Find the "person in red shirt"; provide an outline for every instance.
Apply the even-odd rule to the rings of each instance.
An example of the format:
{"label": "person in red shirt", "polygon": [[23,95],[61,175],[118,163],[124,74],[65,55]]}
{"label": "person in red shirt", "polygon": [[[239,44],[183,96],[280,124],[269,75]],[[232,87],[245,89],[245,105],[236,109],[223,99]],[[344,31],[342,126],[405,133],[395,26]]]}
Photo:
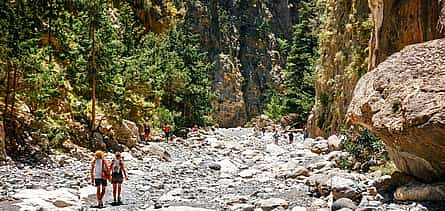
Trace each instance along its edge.
{"label": "person in red shirt", "polygon": [[166,123],[164,123],[163,128],[163,129],[165,136],[167,143],[170,137],[170,126]]}

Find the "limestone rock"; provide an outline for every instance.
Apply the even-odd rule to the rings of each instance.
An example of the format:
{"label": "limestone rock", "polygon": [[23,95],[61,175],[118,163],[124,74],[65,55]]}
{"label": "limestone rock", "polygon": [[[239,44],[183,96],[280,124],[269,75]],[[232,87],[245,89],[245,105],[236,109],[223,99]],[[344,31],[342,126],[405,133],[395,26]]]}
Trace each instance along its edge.
{"label": "limestone rock", "polygon": [[433,1],[425,4],[413,1],[406,1],[402,2],[393,0],[369,0],[369,6],[374,24],[374,28],[370,44],[370,48],[369,69],[372,69],[391,55],[391,54],[400,50],[405,46],[412,44],[426,41],[443,37],[436,28],[438,16],[440,9],[438,3],[440,1]]}
{"label": "limestone rock", "polygon": [[394,197],[396,200],[405,201],[441,201],[445,200],[445,183],[436,183],[434,184],[413,184],[397,188],[395,194],[394,192]]}
{"label": "limestone rock", "polygon": [[139,134],[138,128],[136,124],[136,123],[127,120],[123,120],[119,125],[115,126],[113,126],[114,130],[114,135],[118,142],[129,147],[130,148],[135,146],[136,145]]}
{"label": "limestone rock", "polygon": [[445,176],[445,143],[443,139],[445,135],[445,71],[445,58],[445,38],[424,43],[408,46],[398,53],[394,54],[372,71],[363,76],[358,83],[354,92],[354,97],[347,113],[354,123],[360,124],[370,129],[378,135],[383,138],[387,149],[397,167],[402,171],[415,176],[422,180],[430,182],[439,180]]}
{"label": "limestone rock", "polygon": [[258,170],[254,169],[247,169],[242,171],[238,174],[238,175],[243,178],[251,178],[256,174],[258,173]]}
{"label": "limestone rock", "polygon": [[156,207],[152,209],[144,209],[147,211],[214,211],[210,209],[200,208],[185,206],[176,206],[166,207],[162,208],[162,206],[160,207]]}
{"label": "limestone rock", "polygon": [[356,206],[355,202],[348,198],[339,198],[341,199],[337,199],[332,205],[332,211],[335,211],[340,210],[344,208],[348,208],[354,210],[357,208],[357,204]]}
{"label": "limestone rock", "polygon": [[294,169],[295,170],[290,171],[286,174],[286,178],[297,178],[299,176],[307,176],[305,177],[309,176],[309,170],[304,167],[300,166]]}
{"label": "limestone rock", "polygon": [[334,198],[334,200],[342,198],[348,198],[354,200],[355,200],[361,197],[360,192],[358,189],[358,184],[353,180],[337,176],[333,176],[329,182],[331,182],[332,193]]}
{"label": "limestone rock", "polygon": [[68,207],[73,205],[65,201],[61,200],[57,200],[53,202],[53,205],[57,207],[58,208],[63,208]]}
{"label": "limestone rock", "polygon": [[321,154],[321,153],[325,153],[329,152],[329,148],[328,143],[326,140],[317,140],[319,141],[315,141],[312,145],[311,151],[314,153]]}
{"label": "limestone rock", "polygon": [[266,147],[265,151],[268,153],[272,154],[273,155],[280,155],[285,153],[286,151],[286,150],[277,145],[273,144],[268,144]]}
{"label": "limestone rock", "polygon": [[308,210],[304,207],[300,207],[299,206],[292,208],[292,210],[290,211],[306,211]]}
{"label": "limestone rock", "polygon": [[159,201],[180,201],[181,199],[181,195],[183,194],[184,190],[180,188],[176,188],[176,189],[171,190],[163,195],[159,198]]}
{"label": "limestone rock", "polygon": [[327,141],[328,141],[328,145],[329,151],[340,151],[341,149],[341,140],[335,135],[333,135],[329,137]]}
{"label": "limestone rock", "polygon": [[50,210],[54,210],[62,208],[66,208],[78,205],[79,201],[76,190],[64,188],[51,191],[47,191],[42,189],[28,189],[22,190],[15,194],[14,198],[22,200],[23,201],[17,204],[17,205],[23,208],[27,208],[39,206],[39,207]]}
{"label": "limestone rock", "polygon": [[211,163],[207,166],[211,169],[216,170],[220,170],[221,169],[221,165],[217,163]]}
{"label": "limestone rock", "polygon": [[289,208],[288,207],[288,203],[286,200],[278,198],[268,198],[270,199],[261,200],[256,203],[256,206],[263,209],[264,210],[270,210],[276,208],[281,207],[285,209]]}
{"label": "limestone rock", "polygon": [[234,163],[227,159],[223,160],[217,163],[221,166],[221,172],[228,173],[233,173],[231,174],[238,172],[239,169],[238,168]]}
{"label": "limestone rock", "polygon": [[93,135],[93,148],[97,150],[107,151],[106,150],[106,148],[107,146],[102,135],[98,132],[94,132]]}
{"label": "limestone rock", "polygon": [[159,145],[155,143],[150,143],[150,145],[142,148],[142,151],[147,154],[158,156],[159,156],[161,160],[168,161],[172,160],[171,159],[171,156],[169,152],[165,149]]}

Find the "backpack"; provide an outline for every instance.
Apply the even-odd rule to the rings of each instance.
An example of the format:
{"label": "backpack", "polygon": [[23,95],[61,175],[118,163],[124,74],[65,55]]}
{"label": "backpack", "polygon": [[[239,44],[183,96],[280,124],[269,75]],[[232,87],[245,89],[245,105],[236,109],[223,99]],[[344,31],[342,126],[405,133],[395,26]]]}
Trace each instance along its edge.
{"label": "backpack", "polygon": [[115,174],[122,174],[122,170],[121,166],[122,164],[122,160],[119,160],[119,165],[116,165],[116,161],[118,160],[113,160],[113,162],[112,160],[113,164],[112,173]]}
{"label": "backpack", "polygon": [[102,177],[103,179],[107,179],[107,181],[110,177],[110,173],[107,167],[106,161],[104,158],[102,161]]}
{"label": "backpack", "polygon": [[164,131],[165,133],[169,133],[170,129],[170,127],[171,126],[168,125],[164,126]]}

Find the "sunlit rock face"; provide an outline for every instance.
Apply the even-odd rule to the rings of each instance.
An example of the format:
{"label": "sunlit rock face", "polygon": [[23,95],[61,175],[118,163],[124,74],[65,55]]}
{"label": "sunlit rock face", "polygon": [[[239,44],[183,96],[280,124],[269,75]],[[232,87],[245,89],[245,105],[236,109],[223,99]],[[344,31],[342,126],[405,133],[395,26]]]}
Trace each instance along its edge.
{"label": "sunlit rock face", "polygon": [[[365,73],[373,69],[390,55],[401,50],[405,46],[445,37],[438,32],[445,27],[440,22],[445,23],[445,18],[440,18],[441,10],[438,1],[426,0],[407,0],[403,1],[387,0],[350,0],[343,2],[335,0],[329,0],[329,4],[333,5],[332,11],[328,11],[328,17],[332,17],[332,21],[328,18],[320,34],[332,36],[325,40],[321,39],[321,57],[320,64],[317,69],[317,80],[316,85],[317,101],[313,111],[313,117],[309,123],[311,136],[328,136],[338,131],[346,122],[346,112],[351,101],[354,88],[359,78]],[[369,30],[364,26],[371,25]]]}
{"label": "sunlit rock face", "polygon": [[445,173],[445,119],[445,38],[405,47],[402,51],[392,55],[375,69],[362,77],[359,81],[354,92],[354,97],[348,110],[348,114],[355,123],[363,125],[376,133],[383,138],[389,153],[399,169],[420,179],[429,182],[443,180]]}

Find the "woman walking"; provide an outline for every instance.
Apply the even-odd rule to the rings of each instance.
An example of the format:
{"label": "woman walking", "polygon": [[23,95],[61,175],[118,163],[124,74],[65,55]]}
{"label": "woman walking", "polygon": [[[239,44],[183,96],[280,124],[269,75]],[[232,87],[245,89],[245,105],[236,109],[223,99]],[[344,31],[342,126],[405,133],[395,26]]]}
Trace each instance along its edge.
{"label": "woman walking", "polygon": [[[128,180],[128,176],[126,171],[124,162],[123,158],[119,152],[115,152],[115,158],[112,162],[110,168],[112,171],[112,177],[111,181],[113,189],[113,196],[114,198],[113,205],[118,205],[122,204],[121,197],[121,193],[123,180],[123,176],[125,175],[125,179]],[[117,201],[116,198],[116,194],[117,196]]]}
{"label": "woman walking", "polygon": [[109,171],[107,163],[105,159],[104,158],[104,153],[101,151],[96,151],[95,155],[95,159],[91,162],[91,167],[90,171],[91,179],[91,183],[96,186],[96,196],[98,203],[97,207],[103,207],[103,198],[105,194],[107,183],[107,181],[109,177]]}

